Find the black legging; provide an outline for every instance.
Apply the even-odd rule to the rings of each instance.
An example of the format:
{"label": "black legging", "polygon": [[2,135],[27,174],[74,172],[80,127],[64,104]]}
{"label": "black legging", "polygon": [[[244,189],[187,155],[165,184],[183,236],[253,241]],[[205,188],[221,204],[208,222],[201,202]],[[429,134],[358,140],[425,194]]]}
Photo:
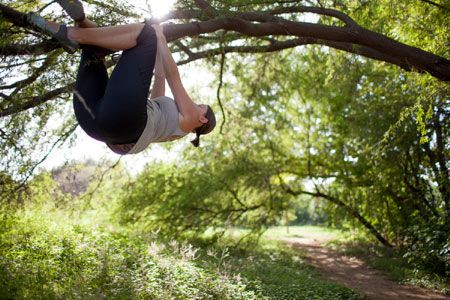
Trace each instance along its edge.
{"label": "black legging", "polygon": [[83,50],[77,76],[76,87],[73,104],[76,117],[80,125],[87,134],[95,139],[112,144],[123,144],[136,142],[145,128],[147,120],[147,110],[146,105],[156,57],[157,41],[154,29],[146,23],[137,39],[137,45],[130,49],[123,51],[121,58],[115,67],[109,79],[103,59],[96,56],[96,52],[87,48]]}

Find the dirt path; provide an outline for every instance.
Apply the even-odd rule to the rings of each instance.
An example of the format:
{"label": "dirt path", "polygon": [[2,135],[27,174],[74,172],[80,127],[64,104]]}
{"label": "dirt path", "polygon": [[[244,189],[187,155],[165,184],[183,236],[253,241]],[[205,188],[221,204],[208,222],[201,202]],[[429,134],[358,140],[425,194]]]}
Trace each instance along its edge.
{"label": "dirt path", "polygon": [[287,238],[281,239],[285,242],[306,252],[307,262],[318,268],[319,272],[326,278],[358,291],[367,296],[368,299],[399,300],[399,299],[412,300],[434,299],[439,300],[449,300],[450,297],[428,290],[412,286],[400,285],[389,279],[378,271],[370,268],[358,259],[344,256],[333,250],[322,246],[325,243],[331,238],[323,237],[303,236],[301,237]]}

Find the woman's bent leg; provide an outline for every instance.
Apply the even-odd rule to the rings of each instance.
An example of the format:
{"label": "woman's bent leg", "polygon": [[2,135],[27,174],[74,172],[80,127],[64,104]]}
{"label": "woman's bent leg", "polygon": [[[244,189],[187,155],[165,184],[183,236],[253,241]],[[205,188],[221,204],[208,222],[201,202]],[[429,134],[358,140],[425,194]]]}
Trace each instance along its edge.
{"label": "woman's bent leg", "polygon": [[108,74],[103,59],[99,59],[92,51],[87,50],[83,50],[78,71],[74,95],[73,100],[73,104],[75,115],[80,125],[87,134],[95,139],[103,141],[104,137],[98,125],[98,113],[100,104],[104,95],[108,80]]}
{"label": "woman's bent leg", "polygon": [[81,44],[86,44],[114,50],[126,50],[135,47],[137,38],[145,24],[129,24],[127,25],[122,25],[106,27],[88,28],[82,28],[72,27],[68,28],[68,38]]}
{"label": "woman's bent leg", "polygon": [[110,77],[105,93],[104,100],[101,104],[99,115],[100,121],[105,131],[111,134],[109,143],[118,144],[132,143],[137,141],[145,127],[147,120],[147,107],[148,95],[155,63],[157,44],[157,40],[154,30],[151,26],[146,24],[138,36],[136,42],[136,46],[123,52],[122,56],[116,66]]}

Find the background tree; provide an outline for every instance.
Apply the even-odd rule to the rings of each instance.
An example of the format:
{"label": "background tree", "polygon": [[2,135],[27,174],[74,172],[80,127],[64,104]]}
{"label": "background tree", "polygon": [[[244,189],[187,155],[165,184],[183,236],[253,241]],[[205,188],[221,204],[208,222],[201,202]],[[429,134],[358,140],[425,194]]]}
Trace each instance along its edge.
{"label": "background tree", "polygon": [[[131,185],[120,210],[124,221],[135,222],[153,229],[160,228],[165,235],[197,235],[211,227],[221,231],[229,225],[242,226],[259,231],[282,220],[285,210],[300,197],[309,197],[322,202],[335,225],[362,228],[385,246],[400,248],[414,261],[426,264],[431,269],[443,274],[448,271],[448,233],[449,225],[447,200],[448,178],[442,180],[448,165],[448,131],[449,123],[447,103],[448,88],[444,85],[419,86],[417,80],[400,77],[396,69],[389,69],[378,63],[362,62],[350,56],[314,49],[299,52],[294,50],[283,54],[262,55],[255,60],[244,57],[230,61],[237,83],[225,83],[222,100],[226,103],[227,122],[223,134],[201,152],[186,150],[185,155],[172,165],[152,166]],[[446,118],[427,117],[420,112],[425,111],[434,116],[439,110],[446,111]],[[437,128],[443,129],[442,141],[438,142]],[[443,164],[439,164],[437,157],[444,159]]]}

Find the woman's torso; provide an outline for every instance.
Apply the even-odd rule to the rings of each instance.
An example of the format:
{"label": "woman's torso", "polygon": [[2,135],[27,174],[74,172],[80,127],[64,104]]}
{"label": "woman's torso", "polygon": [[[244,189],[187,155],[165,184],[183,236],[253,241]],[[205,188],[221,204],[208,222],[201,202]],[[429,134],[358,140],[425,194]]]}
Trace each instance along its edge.
{"label": "woman's torso", "polygon": [[153,136],[152,142],[164,142],[174,140],[182,137],[186,135],[187,133],[180,129],[179,118],[179,111],[175,101],[168,97],[165,96],[156,98],[150,100],[157,106],[158,106],[160,111],[159,118],[157,118],[158,122],[155,127],[154,138]]}
{"label": "woman's torso", "polygon": [[147,112],[148,120],[145,129],[136,143],[115,145],[108,145],[113,151],[119,154],[134,154],[142,151],[151,143],[172,141],[183,137],[188,134],[179,128],[179,111],[175,101],[168,97],[164,96],[148,100],[147,105]]}

